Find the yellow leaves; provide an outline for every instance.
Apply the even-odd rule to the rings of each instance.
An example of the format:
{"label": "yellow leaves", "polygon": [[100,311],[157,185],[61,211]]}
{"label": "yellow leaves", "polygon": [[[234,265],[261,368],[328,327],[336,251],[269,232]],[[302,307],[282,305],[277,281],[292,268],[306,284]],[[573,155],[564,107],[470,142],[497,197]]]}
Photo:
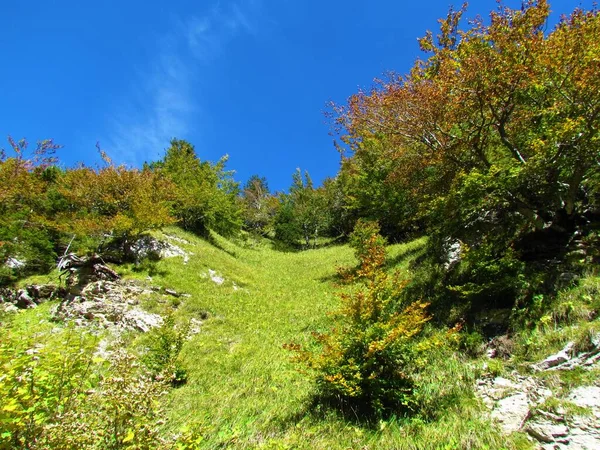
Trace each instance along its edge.
{"label": "yellow leaves", "polygon": [[359,371],[355,371],[352,378],[346,377],[340,373],[336,373],[332,375],[325,375],[322,380],[329,384],[349,397],[356,397],[362,395],[362,390],[359,383],[361,378]]}
{"label": "yellow leaves", "polygon": [[[576,10],[553,30],[544,33],[550,9],[547,1],[527,1],[521,9],[500,8],[492,14],[491,23],[477,19],[466,31],[458,31],[452,13],[442,20],[437,43],[434,34],[429,32],[418,42],[423,50],[430,53],[428,61],[417,62],[407,77],[392,76],[370,92],[360,92],[351,99],[347,108],[337,108],[338,120],[347,134],[341,139],[354,150],[353,161],[360,170],[361,160],[374,161],[391,169],[384,183],[393,182],[393,187],[407,195],[408,203],[415,203],[425,218],[432,213],[432,203],[427,196],[440,197],[450,190],[460,171],[486,170],[492,165],[526,164],[539,154],[548,158],[543,168],[551,176],[561,170],[557,165],[566,163],[569,169],[562,173],[571,173],[580,160],[591,160],[597,147],[593,139],[599,126],[597,108],[600,89],[600,16],[596,7],[590,11]],[[535,198],[546,194],[542,185],[538,191],[534,177],[524,183]],[[552,157],[558,154],[565,157],[560,161]],[[380,145],[365,145],[375,139]],[[549,201],[557,204],[560,199],[554,198]]]}
{"label": "yellow leaves", "polygon": [[127,443],[133,441],[135,434],[134,430],[130,429],[129,428],[126,435],[122,441],[122,443]]}
{"label": "yellow leaves", "polygon": [[367,353],[367,357],[373,357],[376,353],[385,351],[390,346],[409,340],[421,332],[425,323],[431,319],[426,310],[429,304],[421,301],[417,301],[412,303],[400,313],[394,314],[386,321],[381,323],[381,327],[384,332],[380,339],[370,343]]}
{"label": "yellow leaves", "polygon": [[429,304],[423,301],[416,301],[403,305],[401,291],[407,282],[385,273],[385,253],[380,253],[378,243],[385,249],[372,225],[362,224],[354,235],[363,273],[369,274],[359,291],[340,293],[341,306],[337,314],[339,325],[328,333],[313,333],[314,342],[318,344],[319,350],[308,350],[297,344],[288,344],[284,347],[295,353],[295,360],[311,370],[321,394],[334,398],[357,402],[363,406],[367,404],[377,411],[387,406],[402,407],[412,404],[411,379],[407,367],[416,367],[413,358],[419,335],[423,330],[424,325],[430,318],[426,310]]}
{"label": "yellow leaves", "polygon": [[63,216],[64,224],[68,226],[72,224],[71,231],[80,234],[97,234],[111,232],[118,234],[138,234],[147,230],[173,223],[174,219],[170,213],[170,202],[173,196],[173,185],[157,173],[146,170],[129,169],[111,166],[96,170],[85,167],[67,171],[59,190],[69,204],[69,208]]}
{"label": "yellow leaves", "polygon": [[3,406],[2,410],[6,412],[13,412],[17,410],[20,406],[16,400],[17,399],[11,398],[8,403]]}
{"label": "yellow leaves", "polygon": [[579,131],[584,124],[584,120],[580,117],[578,118],[574,118],[568,117],[562,122],[560,131],[565,134],[571,134],[576,131]]}

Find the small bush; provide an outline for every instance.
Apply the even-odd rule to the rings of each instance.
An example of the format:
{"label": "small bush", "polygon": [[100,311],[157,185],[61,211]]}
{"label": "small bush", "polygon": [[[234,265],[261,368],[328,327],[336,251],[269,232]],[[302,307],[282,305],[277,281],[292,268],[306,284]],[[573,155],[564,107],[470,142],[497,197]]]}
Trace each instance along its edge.
{"label": "small bush", "polygon": [[476,357],[480,356],[483,352],[485,341],[482,335],[476,331],[464,332],[458,335],[459,344],[458,348],[464,353],[472,357]]}
{"label": "small bush", "polygon": [[185,368],[181,367],[177,360],[189,332],[189,324],[177,326],[175,324],[173,316],[170,315],[165,318],[164,322],[161,326],[150,331],[144,340],[146,347],[142,360],[145,365],[156,379],[165,379],[170,382],[173,386],[179,386],[183,384],[187,381],[187,372]]}
{"label": "small bush", "polygon": [[3,404],[0,410],[0,422],[2,426],[0,437],[0,448],[35,448],[47,425],[58,421],[60,416],[71,409],[73,405],[94,383],[94,375],[91,371],[93,350],[96,342],[95,338],[80,334],[71,329],[63,333],[60,340],[54,339],[43,346],[32,339],[24,341],[12,335],[8,324],[4,324],[7,328],[2,333],[0,341],[0,395]]}
{"label": "small bush", "polygon": [[364,272],[364,276],[368,275],[369,271],[374,270],[382,266],[385,261],[385,248],[386,240],[380,234],[380,228],[377,222],[359,219],[354,229],[349,238],[349,245],[354,249],[356,258],[358,259],[360,271]]}
{"label": "small bush", "polygon": [[44,444],[39,448],[68,449],[134,449],[167,448],[167,442],[159,436],[158,427],[164,420],[163,413],[158,400],[166,393],[166,385],[156,380],[141,369],[135,357],[122,349],[118,349],[111,355],[108,368],[97,385],[93,389],[86,391],[84,396],[79,396],[70,409],[58,417],[56,421],[48,425],[43,436]]}
{"label": "small bush", "polygon": [[361,263],[360,273],[365,279],[363,288],[355,292],[340,294],[342,305],[338,313],[340,324],[328,333],[320,334],[314,333],[313,337],[318,349],[308,350],[296,344],[287,344],[287,348],[295,352],[294,359],[307,367],[314,376],[320,398],[327,402],[335,402],[344,409],[359,410],[378,416],[412,409],[415,405],[413,394],[414,381],[412,375],[419,351],[415,343],[429,317],[426,311],[427,303],[419,301],[403,305],[399,299],[404,283],[396,277],[389,277],[382,269],[384,260],[381,253],[381,240],[374,225],[360,225],[353,237]]}
{"label": "small bush", "polygon": [[164,420],[159,401],[166,391],[165,383],[157,380],[141,366],[136,358],[122,349],[115,350],[106,361],[95,355],[97,339],[86,332],[71,328],[60,332],[24,340],[10,329],[10,323],[5,323],[0,331],[0,397],[2,401],[0,408],[0,448],[47,449],[134,449],[167,448],[166,441],[158,436],[158,427]]}

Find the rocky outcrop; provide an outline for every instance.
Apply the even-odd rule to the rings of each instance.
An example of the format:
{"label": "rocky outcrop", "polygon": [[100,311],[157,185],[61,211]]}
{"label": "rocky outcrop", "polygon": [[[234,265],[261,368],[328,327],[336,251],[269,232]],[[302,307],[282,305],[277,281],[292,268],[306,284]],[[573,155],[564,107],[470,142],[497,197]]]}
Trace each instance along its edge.
{"label": "rocky outcrop", "polygon": [[12,257],[10,257],[6,260],[5,265],[8,267],[12,269],[20,269],[26,266],[26,262],[27,261]]}
{"label": "rocky outcrop", "polygon": [[49,300],[63,297],[66,293],[66,289],[50,284],[42,285],[29,285],[22,289],[13,290],[9,289],[4,289],[0,290],[0,304],[3,310],[7,312],[15,312],[21,309],[28,309],[37,307],[40,304]]}
{"label": "rocky outcrop", "polygon": [[532,365],[532,369],[536,371],[553,370],[571,370],[577,367],[585,369],[589,369],[597,365],[600,361],[600,333],[591,338],[590,343],[591,348],[587,351],[575,355],[573,350],[575,346],[573,342],[569,342],[562,350],[539,363]]}
{"label": "rocky outcrop", "polygon": [[217,274],[217,272],[211,269],[208,269],[208,275],[212,282],[213,282],[218,285],[222,285],[223,284],[225,280],[224,277],[221,276]]}
{"label": "rocky outcrop", "polygon": [[[498,423],[502,430],[507,434],[518,431],[526,432],[540,449],[600,449],[600,386],[581,386],[559,396],[552,393],[536,375],[536,372],[555,370],[572,370],[576,368],[587,370],[598,366],[600,358],[600,334],[591,339],[591,350],[574,355],[575,344],[568,343],[561,351],[531,366],[534,373],[526,377],[515,372],[505,377],[488,377],[477,381],[476,392],[490,411],[491,418]],[[551,398],[557,399],[554,403],[575,406],[567,413],[563,407],[551,411],[545,405],[545,401]]]}
{"label": "rocky outcrop", "polygon": [[53,311],[54,320],[74,321],[78,325],[87,325],[93,323],[106,328],[116,328],[133,330],[145,332],[162,324],[162,319],[160,315],[146,312],[139,305],[141,296],[152,294],[153,291],[132,282],[97,280],[85,286],[78,295],[69,294]]}
{"label": "rocky outcrop", "polygon": [[69,295],[79,295],[88,284],[98,281],[112,281],[119,280],[120,276],[112,269],[108,266],[100,255],[95,254],[88,257],[80,257],[74,254],[69,254],[62,257],[59,262],[58,268],[61,272],[61,277],[66,276],[66,287]]}
{"label": "rocky outcrop", "polygon": [[66,277],[64,288],[51,285],[32,285],[15,291],[6,289],[0,292],[0,302],[5,311],[17,311],[21,309],[33,308],[44,301],[54,299],[61,301],[52,311],[53,320],[71,321],[81,326],[95,325],[116,330],[133,330],[145,332],[162,324],[163,320],[160,315],[147,312],[141,308],[140,301],[143,297],[151,295],[182,297],[187,295],[175,291],[154,286],[147,286],[135,281],[123,281],[117,273],[107,265],[99,254],[88,257],[81,257],[72,254],[62,257],[59,266],[62,272],[61,277]]}
{"label": "rocky outcrop", "polygon": [[521,376],[514,372],[508,377],[493,377],[477,380],[477,392],[485,404],[491,411],[491,417],[497,421],[504,432],[511,433],[520,430],[530,416],[531,410],[551,396],[552,392],[546,388],[533,377]]}
{"label": "rocky outcrop", "polygon": [[[155,259],[178,257],[182,257],[184,265],[188,263],[191,253],[187,252],[180,247],[169,242],[158,240],[150,236],[144,236],[135,242],[131,247],[131,252],[133,253],[135,261],[140,261],[146,258]],[[164,235],[167,239],[183,243],[189,243],[183,239],[168,235]]]}
{"label": "rocky outcrop", "polygon": [[462,257],[463,251],[463,245],[460,240],[448,238],[444,240],[443,248],[445,255],[443,266],[447,272],[459,263]]}

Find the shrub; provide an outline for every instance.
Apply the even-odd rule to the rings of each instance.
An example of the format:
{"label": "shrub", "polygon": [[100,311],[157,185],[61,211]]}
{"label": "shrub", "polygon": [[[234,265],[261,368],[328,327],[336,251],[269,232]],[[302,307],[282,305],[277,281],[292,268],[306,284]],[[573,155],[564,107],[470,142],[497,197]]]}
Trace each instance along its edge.
{"label": "shrub", "polygon": [[339,276],[346,282],[351,283],[357,278],[368,277],[383,266],[386,252],[385,248],[386,240],[379,234],[380,228],[377,222],[359,219],[349,237],[349,244],[354,250],[355,256],[358,260],[358,268],[338,267],[337,271]]}
{"label": "shrub", "polygon": [[71,409],[73,405],[94,383],[94,375],[91,371],[93,349],[97,340],[89,335],[79,334],[71,329],[61,334],[62,340],[55,339],[45,345],[35,344],[32,339],[24,341],[13,335],[9,328],[3,331],[0,343],[0,396],[3,400],[0,416],[3,431],[0,435],[0,445],[15,448],[36,448],[47,425],[58,421],[60,416]]}
{"label": "shrub", "polygon": [[429,317],[426,311],[427,303],[420,301],[405,303],[400,300],[400,295],[405,283],[400,281],[398,275],[390,277],[382,270],[381,241],[374,225],[360,226],[361,232],[354,235],[362,259],[361,274],[365,279],[362,288],[354,292],[340,294],[342,305],[338,313],[340,324],[328,333],[313,333],[313,339],[318,348],[311,350],[296,344],[287,344],[287,348],[295,352],[295,360],[305,365],[314,376],[320,398],[326,402],[334,401],[344,409],[359,410],[378,416],[403,410],[408,411],[414,408],[413,383],[414,361],[418,360],[418,348],[414,345]]}
{"label": "shrub", "polygon": [[360,271],[363,276],[368,276],[372,271],[381,267],[385,261],[385,247],[386,241],[380,234],[380,228],[378,222],[359,219],[352,232],[349,238],[349,245],[354,249],[356,258],[358,259]]}
{"label": "shrub", "polygon": [[159,400],[166,392],[165,384],[157,381],[147,373],[141,370],[135,357],[123,349],[117,349],[111,356],[108,367],[96,387],[86,392],[84,396],[79,396],[69,410],[59,416],[57,421],[47,425],[43,438],[45,443],[39,448],[68,449],[136,449],[167,448],[166,441],[159,436],[158,427],[164,420]]}
{"label": "shrub", "polygon": [[0,336],[0,397],[4,403],[0,406],[0,448],[47,449],[133,449],[166,448],[166,441],[158,436],[158,426],[164,420],[159,401],[166,391],[166,384],[158,381],[139,364],[135,357],[123,349],[114,350],[106,362],[94,354],[98,339],[88,333],[72,328],[56,333],[36,336],[37,342],[45,341],[43,345],[13,333],[9,323],[3,325]]}
{"label": "shrub", "polygon": [[[36,272],[46,272],[53,264],[56,256],[55,238],[47,219],[51,206],[48,195],[54,185],[57,172],[50,164],[55,163],[55,158],[50,156],[59,147],[50,140],[38,142],[35,150],[29,152],[27,141],[23,140],[16,142],[9,136],[8,140],[12,149],[13,156],[8,157],[5,151],[0,148],[0,286],[11,284],[19,277]],[[4,264],[17,260],[22,264]]]}
{"label": "shrub", "polygon": [[187,371],[178,363],[177,359],[189,332],[189,323],[184,326],[175,326],[173,315],[169,315],[165,319],[163,323],[160,327],[152,329],[147,335],[144,340],[146,347],[145,352],[142,358],[143,362],[155,379],[164,379],[169,382],[174,386],[178,386],[184,384],[187,379]]}

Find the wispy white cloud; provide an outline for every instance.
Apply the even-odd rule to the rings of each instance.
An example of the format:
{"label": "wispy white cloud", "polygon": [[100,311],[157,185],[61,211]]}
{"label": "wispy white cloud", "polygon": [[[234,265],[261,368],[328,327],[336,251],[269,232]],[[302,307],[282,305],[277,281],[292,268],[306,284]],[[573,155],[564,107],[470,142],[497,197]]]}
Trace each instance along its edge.
{"label": "wispy white cloud", "polygon": [[261,5],[255,0],[242,0],[224,5],[218,3],[204,15],[199,16],[189,15],[184,19],[173,20],[172,32],[157,38],[155,60],[148,62],[148,68],[141,73],[131,87],[130,94],[122,103],[118,112],[114,114],[108,135],[102,144],[116,160],[129,164],[138,165],[147,160],[153,160],[161,156],[171,138],[185,136],[190,130],[190,122],[201,107],[195,99],[195,90],[203,69],[225,53],[227,46],[234,38],[244,35],[255,35],[257,31],[257,16]]}

